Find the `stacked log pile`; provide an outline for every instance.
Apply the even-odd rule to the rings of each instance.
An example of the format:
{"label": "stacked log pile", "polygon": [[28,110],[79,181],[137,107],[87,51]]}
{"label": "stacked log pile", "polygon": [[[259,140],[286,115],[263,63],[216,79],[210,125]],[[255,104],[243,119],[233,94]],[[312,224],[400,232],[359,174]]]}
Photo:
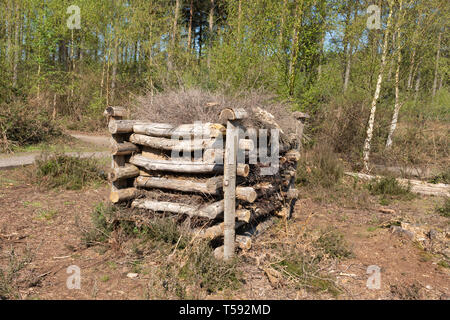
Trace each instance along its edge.
{"label": "stacked log pile", "polygon": [[[218,240],[217,255],[228,259],[233,255],[236,247],[247,251],[251,246],[251,230],[255,230],[255,226],[274,216],[289,218],[291,209],[297,196],[294,186],[301,139],[305,114],[295,115],[299,120],[297,134],[285,135],[282,130],[273,130],[279,127],[269,113],[260,109],[251,116],[258,116],[259,128],[245,128],[245,120],[249,115],[244,109],[224,109],[218,117],[217,123],[200,123],[176,125],[124,119],[126,112],[122,107],[108,107],[105,112],[109,119],[109,129],[111,136],[112,167],[109,176],[111,187],[110,201],[116,204],[126,201],[131,207],[149,211],[153,214],[169,213],[182,217],[190,223],[194,237]],[[220,245],[223,236],[224,246]],[[261,130],[270,127],[272,130]]]}

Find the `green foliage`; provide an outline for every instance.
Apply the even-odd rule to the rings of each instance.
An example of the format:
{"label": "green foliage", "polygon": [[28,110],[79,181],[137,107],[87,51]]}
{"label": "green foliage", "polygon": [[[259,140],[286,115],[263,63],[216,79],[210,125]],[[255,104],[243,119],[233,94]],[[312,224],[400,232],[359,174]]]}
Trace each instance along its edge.
{"label": "green foliage", "polygon": [[0,105],[0,151],[11,151],[13,147],[24,146],[48,141],[50,139],[61,135],[62,133],[58,126],[50,118],[46,112],[38,110],[28,107],[24,104],[20,103],[12,103],[8,105],[4,104]]}
{"label": "green foliage", "polygon": [[438,184],[439,183],[450,184],[450,167],[448,167],[442,172],[437,175],[436,175],[429,180],[430,183]]}
{"label": "green foliage", "polygon": [[321,186],[325,188],[329,188],[339,183],[343,175],[344,170],[341,162],[338,158],[336,154],[331,151],[330,148],[324,147],[320,147],[312,150],[312,152],[306,155],[299,164],[297,171],[297,184],[308,186]]}
{"label": "green foliage", "polygon": [[371,180],[367,185],[368,189],[372,195],[390,196],[394,196],[409,195],[410,193],[410,186],[405,187],[401,185],[395,177],[381,177],[383,178]]}
{"label": "green foliage", "polygon": [[236,259],[229,262],[221,261],[215,258],[211,247],[206,243],[202,242],[195,245],[189,253],[188,256],[187,261],[179,271],[179,278],[195,283],[208,292],[212,293],[223,290],[228,288],[235,289],[240,285],[239,277],[239,273],[237,269],[238,263]]}
{"label": "green foliage", "polygon": [[343,258],[348,258],[353,256],[352,251],[348,249],[347,244],[344,239],[344,235],[333,229],[328,229],[323,232],[316,242],[316,245],[324,250],[325,253],[332,257],[340,259]]}
{"label": "green foliage", "polygon": [[297,288],[305,288],[314,292],[327,292],[336,297],[340,294],[340,290],[333,281],[320,273],[319,266],[320,258],[311,257],[304,254],[299,254],[296,252],[292,252],[285,254],[282,260],[271,265],[276,270],[281,272],[286,275],[295,282]]}
{"label": "green foliage", "polygon": [[36,175],[39,185],[49,188],[64,188],[68,190],[79,190],[88,185],[95,183],[100,183],[106,178],[97,160],[92,158],[82,158],[69,156],[62,154],[54,153],[56,154],[43,154],[41,158],[36,160]]}
{"label": "green foliage", "polygon": [[[3,268],[0,268],[0,300],[13,299],[17,299],[20,297],[18,287],[19,278],[23,269],[32,261],[33,257],[31,251],[27,249],[20,257],[13,248],[8,254],[9,259],[8,261],[8,265]],[[27,281],[31,285],[35,285],[39,281],[36,279],[20,279],[23,281]]]}
{"label": "green foliage", "polygon": [[450,199],[448,196],[444,201],[443,205],[441,206],[436,208],[436,210],[441,216],[445,217],[450,218]]}
{"label": "green foliage", "polygon": [[82,231],[82,241],[87,247],[92,246],[99,243],[105,242],[109,237],[114,227],[111,221],[114,216],[117,212],[117,207],[110,205],[106,205],[103,203],[99,203],[94,209],[91,216],[92,227]]}

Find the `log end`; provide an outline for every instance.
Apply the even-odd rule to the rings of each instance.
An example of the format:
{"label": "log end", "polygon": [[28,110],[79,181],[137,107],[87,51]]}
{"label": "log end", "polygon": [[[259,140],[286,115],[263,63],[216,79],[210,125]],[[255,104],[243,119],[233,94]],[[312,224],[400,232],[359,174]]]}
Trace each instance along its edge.
{"label": "log end", "polygon": [[250,166],[248,164],[244,164],[240,163],[237,166],[237,175],[243,177],[248,177],[248,176],[250,172]]}

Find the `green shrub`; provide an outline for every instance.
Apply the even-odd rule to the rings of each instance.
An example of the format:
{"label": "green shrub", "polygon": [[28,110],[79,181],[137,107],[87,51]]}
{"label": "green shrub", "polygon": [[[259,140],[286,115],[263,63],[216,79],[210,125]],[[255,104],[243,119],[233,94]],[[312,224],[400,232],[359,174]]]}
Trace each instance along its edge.
{"label": "green shrub", "polygon": [[436,175],[432,178],[431,178],[429,182],[435,184],[442,183],[446,184],[450,184],[450,167],[444,171]]}
{"label": "green shrub", "polygon": [[284,255],[284,259],[273,264],[272,267],[295,282],[297,288],[305,288],[314,292],[327,292],[336,297],[340,294],[341,291],[331,279],[327,278],[320,273],[319,267],[320,257],[315,257],[309,256],[295,252],[291,252]]}
{"label": "green shrub", "polygon": [[239,279],[239,274],[237,270],[238,263],[236,259],[229,262],[220,261],[214,257],[213,249],[206,243],[202,242],[197,245],[194,245],[188,255],[187,262],[179,271],[179,277],[197,284],[208,292],[211,293],[223,290],[227,288],[237,288],[240,282]]}
{"label": "green shrub", "polygon": [[117,212],[117,207],[110,205],[106,205],[103,203],[99,203],[94,209],[91,216],[92,227],[82,231],[82,241],[87,247],[92,246],[98,243],[105,242],[113,230],[114,226],[110,222],[113,215]]}
{"label": "green shrub", "polygon": [[105,179],[105,175],[101,169],[97,159],[88,158],[82,159],[83,158],[69,156],[62,154],[54,154],[50,155],[44,154],[41,158],[36,161],[37,169],[36,175],[39,180],[38,183],[49,188],[55,188],[62,187],[68,190],[77,190],[81,189],[89,184],[96,182],[100,182]]}
{"label": "green shrub", "polygon": [[389,195],[405,195],[410,194],[410,186],[405,187],[399,184],[398,180],[393,177],[381,177],[383,178],[373,180],[368,183],[367,187],[372,195],[380,195],[384,196]]}
{"label": "green shrub", "polygon": [[345,258],[352,257],[353,254],[352,251],[347,248],[347,244],[344,239],[343,235],[335,230],[331,229],[327,229],[329,230],[324,231],[317,241],[316,240],[316,245],[324,250],[325,253],[332,257],[340,259],[341,258]]}
{"label": "green shrub", "polygon": [[337,155],[328,148],[321,147],[323,148],[316,148],[313,150],[311,155],[305,157],[300,163],[297,171],[297,184],[308,186],[309,185],[315,186],[319,185],[323,187],[328,188],[338,184],[343,176],[344,171],[343,166]]}
{"label": "green shrub", "polygon": [[11,151],[13,147],[23,146],[45,142],[54,137],[61,136],[62,132],[60,129],[47,113],[33,108],[27,107],[21,104],[13,103],[8,105],[4,104],[0,106],[0,151]]}
{"label": "green shrub", "polygon": [[445,217],[450,218],[450,199],[448,196],[445,200],[443,205],[441,206],[443,207],[437,207],[436,210],[439,214]]}

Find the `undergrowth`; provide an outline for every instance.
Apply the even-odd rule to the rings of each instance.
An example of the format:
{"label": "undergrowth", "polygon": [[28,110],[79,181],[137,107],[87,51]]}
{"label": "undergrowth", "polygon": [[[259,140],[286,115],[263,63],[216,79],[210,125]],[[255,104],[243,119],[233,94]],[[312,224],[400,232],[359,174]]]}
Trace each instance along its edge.
{"label": "undergrowth", "polygon": [[47,141],[51,138],[61,136],[62,132],[58,125],[55,123],[47,113],[41,110],[25,106],[19,103],[12,103],[10,104],[4,104],[0,105],[0,152],[10,152],[16,147],[20,147]]}
{"label": "undergrowth", "polygon": [[106,177],[98,160],[91,158],[86,158],[74,157],[56,153],[57,154],[43,154],[41,158],[36,160],[36,177],[39,185],[49,188],[63,188],[69,190],[79,190],[88,185],[96,183],[101,183]]}

